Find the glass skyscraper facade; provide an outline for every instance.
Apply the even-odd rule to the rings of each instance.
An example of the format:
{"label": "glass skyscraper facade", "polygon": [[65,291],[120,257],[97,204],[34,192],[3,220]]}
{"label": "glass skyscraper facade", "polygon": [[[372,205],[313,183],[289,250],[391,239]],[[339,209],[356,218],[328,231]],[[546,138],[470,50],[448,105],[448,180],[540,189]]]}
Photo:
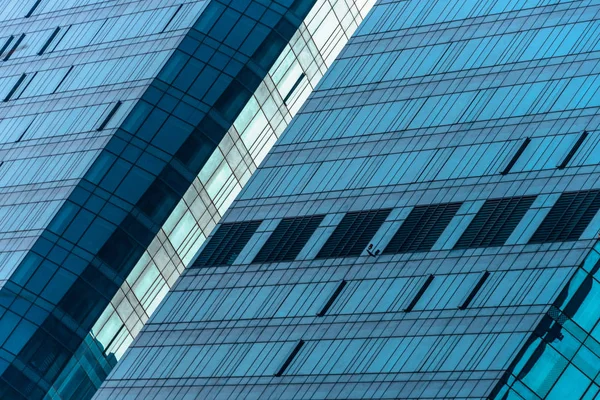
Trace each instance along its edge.
{"label": "glass skyscraper facade", "polygon": [[500,0],[379,0],[219,223],[206,242],[98,392],[95,399],[485,399],[593,399],[599,397],[600,371],[600,140],[600,4],[592,1]]}
{"label": "glass skyscraper facade", "polygon": [[60,0],[13,0],[4,2],[0,11],[0,128],[0,190],[2,194],[0,233],[0,399],[90,399],[199,247],[356,28],[372,4],[367,0],[340,2],[325,0],[152,0],[136,1]]}

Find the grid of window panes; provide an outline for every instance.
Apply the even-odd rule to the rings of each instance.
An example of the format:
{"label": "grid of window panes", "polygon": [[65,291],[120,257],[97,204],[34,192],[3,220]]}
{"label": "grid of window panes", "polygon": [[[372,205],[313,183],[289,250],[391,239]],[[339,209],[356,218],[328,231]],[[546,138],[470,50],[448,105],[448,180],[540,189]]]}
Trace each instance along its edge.
{"label": "grid of window panes", "polygon": [[530,398],[596,399],[600,394],[600,244],[596,244],[592,250],[564,288],[535,331],[529,338],[519,354],[503,378],[503,385],[498,385],[493,393],[493,399]]}
{"label": "grid of window panes", "polygon": [[[202,244],[207,236],[281,133],[366,13],[372,4],[371,0],[357,1],[347,4],[318,0],[288,45],[211,156],[206,166],[202,170],[134,268],[93,328],[93,332],[77,351],[76,357],[72,362],[76,365],[87,359],[79,355],[89,352],[87,342],[97,343],[110,356],[120,357]],[[105,366],[101,375],[108,373],[115,363],[101,361]],[[69,369],[68,373],[76,383],[80,372]],[[69,378],[63,385],[68,389],[74,386]],[[85,368],[88,375],[95,374],[89,368]]]}
{"label": "grid of window panes", "polygon": [[2,107],[3,154],[0,190],[4,191],[1,284],[3,294],[0,312],[0,397],[69,399],[90,398],[196,250],[274,142],[370,7],[370,1],[345,2],[284,0],[222,1],[184,0],[117,2],[30,0],[5,4],[0,15],[0,47],[5,80]]}
{"label": "grid of window panes", "polygon": [[[86,280],[97,280],[98,287],[111,280],[111,274],[86,268],[95,247],[100,244],[101,237],[86,235],[86,230],[96,215],[102,214],[111,221],[96,226],[106,231],[127,207],[120,192],[110,206],[106,201],[108,192],[88,186],[84,189],[78,183],[105,147],[110,145],[115,152],[115,128],[121,124],[205,7],[206,1],[110,2],[91,0],[78,1],[6,0],[0,10],[0,146],[1,238],[0,260],[0,398],[42,398],[68,358],[83,338],[82,330],[90,321],[73,321],[68,315],[85,315],[101,304],[66,293],[71,285],[85,285]],[[61,238],[45,230],[59,210],[78,211],[75,207],[64,206],[68,197],[81,206],[80,222],[65,230]],[[94,348],[82,355],[108,364],[116,362]],[[62,221],[54,219],[53,226],[57,227]]]}
{"label": "grid of window panes", "polygon": [[[596,194],[600,186],[600,40],[600,5],[579,1],[510,0],[504,1],[391,0],[378,2],[225,215],[223,224],[261,223],[237,257],[226,265],[194,265],[183,274],[98,392],[97,399],[168,397],[272,399],[363,399],[482,398],[505,395],[506,387],[526,398],[558,398],[572,385],[589,385],[576,394],[581,398],[596,397],[599,364],[592,351],[572,352],[572,346],[595,346],[598,316],[593,281],[572,278],[596,242],[600,224]],[[283,219],[324,215],[316,230],[293,261],[252,263]],[[341,251],[321,259],[318,254],[350,214],[388,212],[376,230],[358,222],[352,231],[365,233],[339,246],[365,245],[360,255]],[[437,236],[413,239],[424,246],[387,246],[398,231]],[[457,203],[442,228],[432,229],[436,210]],[[430,210],[417,228],[402,225],[415,220],[416,210]],[[588,323],[575,342],[565,336]],[[566,328],[548,327],[548,318],[561,321]],[[573,312],[571,297],[586,305]]]}

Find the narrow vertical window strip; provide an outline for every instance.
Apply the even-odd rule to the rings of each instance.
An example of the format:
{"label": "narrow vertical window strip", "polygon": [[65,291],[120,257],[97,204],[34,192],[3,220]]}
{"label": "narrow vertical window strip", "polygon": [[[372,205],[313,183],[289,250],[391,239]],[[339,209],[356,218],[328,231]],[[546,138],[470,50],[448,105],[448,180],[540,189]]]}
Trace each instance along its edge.
{"label": "narrow vertical window strip", "polygon": [[287,104],[288,101],[292,95],[301,83],[305,76],[306,76],[305,73],[302,73],[292,87],[288,93],[283,100],[284,104]]}
{"label": "narrow vertical window strip", "polygon": [[19,137],[15,142],[16,143],[20,142],[24,137],[25,135],[33,124],[35,120],[35,117],[31,122]]}
{"label": "narrow vertical window strip", "polygon": [[432,282],[434,278],[434,275],[429,275],[429,276],[424,283],[409,305],[405,308],[404,312],[411,312]]}
{"label": "narrow vertical window strip", "polygon": [[568,164],[574,156],[585,140],[589,134],[586,130],[580,136],[565,158],[560,165],[557,166],[558,169],[564,169]]}
{"label": "narrow vertical window strip", "polygon": [[17,40],[11,49],[6,55],[3,59],[3,61],[5,61],[9,60],[12,55],[15,52],[19,45],[21,43],[25,36],[25,34],[22,34]]}
{"label": "narrow vertical window strip", "polygon": [[289,366],[295,357],[304,345],[305,344],[304,340],[299,340],[291,352],[278,370],[275,374],[276,377],[279,377],[283,375],[283,374]]}
{"label": "narrow vertical window strip", "polygon": [[166,24],[164,28],[161,31],[161,33],[165,32],[175,18],[179,13],[181,10],[183,6],[183,4],[181,4]]}
{"label": "narrow vertical window strip", "polygon": [[114,116],[122,104],[122,101],[117,101],[117,102],[100,125],[97,130],[98,131],[102,131],[107,125]]}
{"label": "narrow vertical window strip", "polygon": [[347,280],[342,280],[338,285],[337,287],[323,307],[316,315],[320,317],[324,316],[334,303],[341,293],[344,288],[347,284]]}
{"label": "narrow vertical window strip", "polygon": [[37,0],[32,7],[25,16],[25,18],[27,18],[31,17],[39,5],[40,5],[41,1],[42,0]]}
{"label": "narrow vertical window strip", "polygon": [[56,39],[52,41],[51,45],[48,50],[48,52],[54,52],[62,41],[67,35],[71,29],[72,25],[70,25],[65,28],[64,27],[60,29],[60,34]]}
{"label": "narrow vertical window strip", "polygon": [[53,32],[45,43],[42,47],[38,53],[38,55],[43,55],[53,41],[56,37],[60,31],[60,27],[57,27]]}
{"label": "narrow vertical window strip", "polygon": [[459,308],[461,310],[465,310],[469,305],[480,290],[485,282],[489,277],[491,272],[487,271],[486,271],[479,280],[473,289],[463,303]]}
{"label": "narrow vertical window strip", "polygon": [[52,93],[56,93],[60,87],[64,82],[69,75],[73,70],[74,68],[74,66],[71,66],[64,76],[58,84]]}
{"label": "narrow vertical window strip", "polygon": [[507,165],[503,171],[501,171],[501,175],[506,175],[510,172],[513,167],[525,150],[532,140],[528,137],[527,137],[521,145],[513,157]]}
{"label": "narrow vertical window strip", "polygon": [[13,40],[14,40],[14,36],[12,34],[7,40],[0,50],[0,55],[1,57],[10,45]]}
{"label": "narrow vertical window strip", "polygon": [[88,43],[91,44],[96,44],[95,40],[102,31],[103,33],[103,30],[107,23],[109,19],[110,18],[106,18],[102,24],[99,28],[94,34]]}
{"label": "narrow vertical window strip", "polygon": [[19,99],[21,96],[30,85],[35,78],[38,72],[36,71],[31,77],[31,78],[27,80],[27,82],[18,89],[18,94],[16,91],[13,95],[13,100]]}
{"label": "narrow vertical window strip", "polygon": [[110,348],[122,332],[125,327],[124,323],[117,331],[114,335],[113,337],[105,347],[104,351],[104,355],[108,355],[108,352]]}
{"label": "narrow vertical window strip", "polygon": [[24,72],[19,79],[17,81],[13,87],[4,99],[3,102],[8,102],[14,94],[25,79],[27,75]]}

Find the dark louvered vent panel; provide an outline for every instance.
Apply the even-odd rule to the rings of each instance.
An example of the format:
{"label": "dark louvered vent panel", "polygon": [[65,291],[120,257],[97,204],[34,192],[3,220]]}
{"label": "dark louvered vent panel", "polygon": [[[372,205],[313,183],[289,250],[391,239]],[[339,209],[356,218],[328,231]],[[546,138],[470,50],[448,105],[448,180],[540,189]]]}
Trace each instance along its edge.
{"label": "dark louvered vent panel", "polygon": [[392,209],[386,209],[382,210],[378,210],[347,213],[318,254],[316,258],[331,258],[340,257],[359,256],[369,243],[377,231],[390,213]]}
{"label": "dark louvered vent panel", "polygon": [[198,268],[198,267],[224,265],[231,265],[250,239],[262,221],[248,221],[246,222],[222,224],[214,234],[192,266]]}
{"label": "dark louvered vent panel", "polygon": [[323,219],[324,215],[302,217],[283,219],[278,225],[254,259],[253,263],[263,263],[285,261],[291,261],[295,259],[317,228]]}
{"label": "dark louvered vent panel", "polygon": [[564,241],[578,240],[600,208],[600,190],[584,191],[563,193],[557,201],[532,237],[529,243],[559,242]]}
{"label": "dark louvered vent panel", "polygon": [[502,246],[507,240],[530,207],[537,196],[528,196],[524,197],[517,197],[487,200],[474,218],[458,241],[454,248],[458,249],[497,246]]}
{"label": "dark louvered vent panel", "polygon": [[462,203],[447,203],[415,207],[410,213],[383,252],[385,254],[391,254],[422,251],[429,251],[437,241],[460,207]]}

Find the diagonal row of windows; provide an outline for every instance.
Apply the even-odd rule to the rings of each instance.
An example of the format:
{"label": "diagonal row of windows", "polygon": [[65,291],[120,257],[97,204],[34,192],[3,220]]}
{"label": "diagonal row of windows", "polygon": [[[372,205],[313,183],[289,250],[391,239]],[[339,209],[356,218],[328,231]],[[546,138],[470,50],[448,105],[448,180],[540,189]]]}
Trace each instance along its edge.
{"label": "diagonal row of windows", "polygon": [[[463,249],[501,246],[505,244],[534,202],[536,195],[487,200],[475,215],[452,249]],[[563,193],[556,202],[531,238],[528,243],[540,243],[578,240],[600,209],[600,189],[584,191]],[[383,250],[383,254],[394,254],[431,251],[463,204],[455,202],[414,207]],[[347,213],[316,255],[316,259],[360,256],[365,249],[372,255],[370,242],[390,214],[392,209],[382,209]],[[324,219],[324,214],[283,219],[262,246],[251,263],[269,263],[295,260]],[[263,221],[246,221],[222,224],[209,241],[192,267],[199,267],[221,265],[231,265]]]}
{"label": "diagonal row of windows", "polygon": [[[487,332],[477,333],[452,333],[444,336],[415,334],[377,338],[361,337],[344,337],[333,339],[302,339],[294,341],[254,341],[242,343],[216,343],[186,346],[168,344],[161,346],[133,347],[130,351],[133,360],[149,360],[146,368],[135,368],[135,362],[121,363],[114,376],[120,379],[144,379],[149,380],[165,378],[165,369],[160,366],[168,365],[167,373],[170,379],[235,377],[244,378],[266,376],[307,375],[327,375],[411,373],[422,373],[429,370],[440,370],[446,372],[504,370],[527,333]],[[182,355],[173,362],[173,354]]]}
{"label": "diagonal row of windows", "polygon": [[[335,160],[323,154],[310,161],[290,161],[299,155],[294,155],[283,165],[268,166],[259,170],[253,184],[241,196],[247,200],[266,197],[292,196],[300,194],[319,193],[343,190],[426,183],[497,175],[506,176],[511,175],[510,180],[514,180],[516,173],[528,174],[535,171],[591,166],[600,163],[600,135],[585,132],[541,136],[518,140],[512,139],[491,138],[491,142],[477,142],[439,146],[438,139],[424,139],[420,150],[410,149],[400,144],[408,138],[396,139],[389,142],[389,150],[366,156],[354,157],[350,149]],[[333,125],[338,124],[340,119],[349,119],[344,115],[339,115],[337,119],[327,122]],[[320,137],[319,140],[325,140],[329,137]],[[319,112],[314,115],[321,119]]]}
{"label": "diagonal row of windows", "polygon": [[[186,314],[190,322],[237,320],[241,318],[263,318],[312,316],[317,318],[329,315],[368,313],[407,313],[446,309],[465,310],[470,308],[519,306],[527,298],[528,303],[542,305],[551,302],[557,291],[568,277],[569,268],[545,268],[541,270],[515,270],[443,275],[437,275],[344,281],[338,282],[261,286],[214,289],[179,292],[185,298],[170,302],[170,306],[159,310],[156,318],[169,322],[181,321],[181,316]],[[301,338],[295,342],[287,342],[286,346],[276,351],[279,355],[270,359],[257,374],[281,376],[289,374],[305,374],[312,364],[302,361],[308,349],[324,340],[310,340]],[[353,357],[354,351],[333,348],[336,357]],[[266,293],[285,293],[271,297],[272,301],[264,301]],[[195,309],[178,309],[183,302]],[[226,347],[222,350],[229,355],[229,345],[208,345]],[[192,297],[201,293],[210,293],[210,296]],[[399,351],[390,351],[388,356],[397,356]],[[222,376],[238,374],[230,371]],[[305,365],[302,370],[298,370],[299,365]],[[256,360],[258,356],[254,354],[251,359]],[[385,367],[377,372],[388,371]],[[220,312],[227,308],[225,315]],[[389,340],[384,338],[372,340]]]}
{"label": "diagonal row of windows", "polygon": [[[8,61],[15,55],[22,57],[36,55],[40,56],[57,51],[113,41],[162,33],[177,19],[171,29],[181,29],[181,18],[187,21],[196,15],[198,6],[193,4],[174,7],[165,7],[155,12],[153,10],[109,18],[91,23],[79,23],[27,34],[11,35],[0,42],[0,61]],[[53,85],[59,80],[56,76],[64,74],[61,83],[52,90],[44,92],[43,94],[55,93],[75,66],[71,66],[66,75],[64,72],[67,68],[24,73],[19,77],[9,77],[16,79],[10,90],[8,95],[4,96],[3,101],[15,100],[20,98],[27,86],[38,87],[48,84]],[[77,66],[78,71],[86,69],[103,63],[87,63]],[[38,0],[27,13],[26,18],[31,16],[41,2]],[[126,26],[128,29],[115,30],[113,26]],[[190,15],[183,17],[179,15],[186,12]],[[91,74],[83,73],[86,77]],[[27,93],[28,97],[33,94]],[[30,85],[35,80],[34,84]]]}
{"label": "diagonal row of windows", "polygon": [[[584,131],[577,139],[569,151],[565,156],[561,162],[555,167],[560,170],[561,170],[567,167],[569,163],[574,157],[585,141],[589,135],[590,132]],[[504,169],[500,174],[502,175],[506,175],[510,173],[515,164],[519,161],[520,157],[524,154],[532,140],[531,138],[527,137],[519,147],[513,156]]]}
{"label": "diagonal row of windows", "polygon": [[[17,51],[19,47],[27,35],[23,33],[17,37],[13,35],[9,36],[0,48],[0,57],[2,57],[2,61],[8,61]],[[64,34],[57,40],[58,35],[61,31],[61,27],[56,27],[50,34],[45,41],[40,47],[40,50],[36,53],[39,57],[49,50],[54,49],[65,35]],[[37,40],[33,44],[40,44]],[[24,47],[29,47],[29,45],[25,43]],[[52,49],[49,48],[53,45]]]}
{"label": "diagonal row of windows", "polygon": [[[504,369],[519,345],[524,333],[488,333],[472,334],[451,336],[441,339],[435,335],[418,337],[365,338],[328,340],[297,341],[290,350],[288,343],[285,349],[288,353],[280,367],[275,371],[274,376],[291,375],[320,375],[370,373],[406,373],[436,368],[445,371]],[[285,354],[281,348],[282,354],[273,359],[273,364]]]}
{"label": "diagonal row of windows", "polygon": [[524,303],[535,305],[549,305],[568,277],[569,268],[548,267],[543,269],[501,270],[449,274],[444,273],[416,276],[383,277],[372,279],[352,279],[337,281],[250,285],[231,283],[234,287],[205,288],[189,292],[179,291],[173,293],[173,300],[157,311],[156,320],[161,323],[177,322],[183,319],[192,323],[219,321],[268,320],[313,317],[361,315],[368,314],[396,314],[445,310],[460,310],[486,308],[495,309],[519,306]]}

